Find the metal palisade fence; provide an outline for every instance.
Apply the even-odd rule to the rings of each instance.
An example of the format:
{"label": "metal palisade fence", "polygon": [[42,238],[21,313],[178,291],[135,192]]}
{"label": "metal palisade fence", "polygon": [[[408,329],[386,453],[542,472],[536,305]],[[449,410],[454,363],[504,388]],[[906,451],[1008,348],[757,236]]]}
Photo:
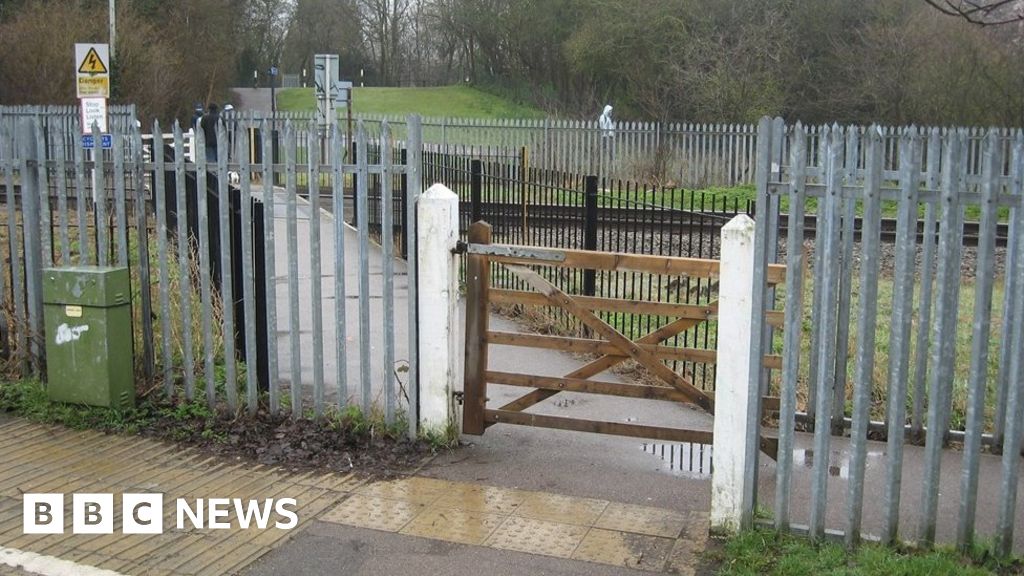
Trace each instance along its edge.
{"label": "metal palisade fence", "polygon": [[[710,124],[643,122],[618,122],[611,134],[601,130],[596,121],[545,119],[503,119],[423,118],[423,139],[427,152],[449,151],[462,147],[477,152],[491,150],[483,159],[504,155],[516,156],[523,165],[551,171],[596,175],[601,178],[655,182],[688,188],[743,185],[753,182],[756,156],[756,127],[748,124]],[[369,126],[389,122],[400,134],[405,125],[401,117],[358,114]]]}
{"label": "metal palisade fence", "polygon": [[[596,176],[603,180],[623,180],[672,188],[703,189],[754,185],[758,165],[757,147],[759,134],[756,126],[750,124],[636,122],[616,122],[612,134],[602,132],[595,121],[552,119],[504,119],[424,118],[422,124],[425,152],[455,153],[488,162],[505,160],[523,170],[534,168],[544,171]],[[882,162],[886,173],[893,174],[899,171],[899,139],[902,127],[879,126],[882,137]],[[983,130],[973,129],[966,132],[968,172],[976,176],[979,172]],[[404,133],[404,118],[393,116],[359,114],[370,129],[384,122],[391,124],[399,139]],[[817,163],[822,126],[807,126],[806,130],[811,147],[808,154]],[[1007,139],[1009,131],[1001,129],[1000,138]]]}
{"label": "metal palisade fence", "polygon": [[[45,113],[11,115],[3,108],[0,126],[0,202],[2,206],[0,288],[3,319],[0,350],[8,372],[45,376],[40,284],[44,267],[92,264],[130,267],[137,379],[161,387],[165,393],[253,414],[259,407],[300,416],[357,405],[367,412],[378,410],[392,423],[405,416],[415,434],[417,398],[415,261],[397,260],[397,253],[415,254],[415,233],[396,238],[394,220],[414,221],[414,199],[421,190],[417,119],[409,118],[409,164],[392,161],[401,156],[386,124],[371,138],[360,123],[351,143],[340,131],[319,132],[310,122],[232,117],[218,125],[216,144],[207,151],[202,130],[194,130],[194,148],[185,144],[189,137],[177,123],[167,134],[156,123],[147,143],[135,123],[112,123],[111,150],[99,147],[83,150],[77,119],[56,121]],[[382,222],[372,243],[369,225],[356,229],[346,223],[346,195],[365,215],[370,209],[369,190],[376,190]],[[395,214],[396,205],[410,214]]]}
{"label": "metal palisade fence", "polygon": [[[894,134],[878,128],[824,126],[814,130],[764,119],[759,126],[757,205],[771,208],[757,211],[756,259],[763,265],[784,253],[788,274],[784,292],[754,291],[755,310],[767,311],[784,304],[785,322],[781,335],[768,330],[764,314],[755,314],[752,358],[781,347],[782,372],[757,371],[750,379],[753,398],[766,388],[780,396],[779,447],[774,488],[760,495],[774,506],[774,527],[807,530],[813,539],[840,531],[850,544],[870,535],[883,541],[914,540],[928,546],[939,538],[969,548],[978,534],[995,534],[999,554],[1011,552],[1020,505],[1017,496],[1024,415],[1024,234],[1024,136],[1018,131],[904,128]],[[882,213],[896,213],[897,241],[890,248],[880,240]],[[781,204],[788,206],[788,238],[778,243],[770,231]],[[964,247],[965,221],[976,219],[977,247]],[[814,208],[817,221],[814,237],[804,242],[804,216]],[[975,513],[982,497],[999,517],[980,517]],[[998,225],[1008,224],[1006,247],[996,245]],[[765,266],[758,266],[754,286],[764,286]],[[920,524],[901,522],[912,506]],[[759,434],[761,422],[749,421],[748,434]],[[885,154],[893,154],[899,169],[888,168]],[[952,443],[962,444],[963,452],[943,450]],[[752,513],[758,495],[747,497]],[[956,522],[938,522],[939,516],[956,518]],[[845,507],[827,505],[845,498]],[[845,514],[827,514],[839,507]]]}

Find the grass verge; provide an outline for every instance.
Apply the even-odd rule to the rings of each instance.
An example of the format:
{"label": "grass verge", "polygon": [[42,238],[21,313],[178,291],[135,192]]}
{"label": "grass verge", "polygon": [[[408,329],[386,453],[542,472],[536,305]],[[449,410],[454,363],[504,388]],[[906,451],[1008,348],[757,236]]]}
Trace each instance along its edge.
{"label": "grass verge", "polygon": [[[385,87],[371,87],[355,88],[353,94],[353,114],[380,114],[395,115],[416,114],[433,117],[494,118],[542,118],[546,115],[536,108],[525,106],[469,86],[453,86],[405,88]],[[314,111],[316,106],[313,88],[290,88],[279,91],[277,97],[278,109],[285,111]],[[345,115],[342,108],[338,114]]]}
{"label": "grass verge", "polygon": [[950,548],[940,548],[928,551],[863,544],[853,551],[847,551],[842,544],[830,542],[815,544],[804,538],[762,530],[752,530],[740,534],[727,541],[724,546],[707,552],[708,560],[718,565],[717,574],[730,576],[765,574],[781,576],[795,575],[885,575],[959,575],[1024,574],[1024,565],[1017,559],[1010,561],[999,561],[989,553],[988,547],[978,546],[970,555],[962,555]]}

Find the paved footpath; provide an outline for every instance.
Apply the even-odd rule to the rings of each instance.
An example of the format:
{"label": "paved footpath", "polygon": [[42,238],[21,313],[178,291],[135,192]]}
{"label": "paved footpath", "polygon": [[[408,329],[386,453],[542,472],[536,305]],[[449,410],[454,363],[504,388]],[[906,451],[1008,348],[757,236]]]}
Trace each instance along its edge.
{"label": "paved footpath", "polygon": [[[209,457],[199,452],[148,439],[71,430],[9,418],[0,425],[0,575],[31,573],[100,575],[135,574],[197,575],[210,574],[398,574],[415,572],[465,574],[484,572],[495,574],[614,574],[628,568],[659,572],[690,573],[706,541],[708,516],[594,498],[583,498],[532,490],[511,489],[481,483],[449,481],[417,475],[379,482],[342,474],[301,473]],[[120,504],[116,504],[113,535],[71,534],[71,493],[114,493],[116,502],[124,492],[163,493],[165,533],[157,535],[122,535]],[[230,529],[177,528],[174,501],[178,498],[239,498],[244,499],[295,498],[299,525],[293,530],[241,528],[232,513]],[[22,509],[24,493],[65,493],[65,534],[23,535]]]}

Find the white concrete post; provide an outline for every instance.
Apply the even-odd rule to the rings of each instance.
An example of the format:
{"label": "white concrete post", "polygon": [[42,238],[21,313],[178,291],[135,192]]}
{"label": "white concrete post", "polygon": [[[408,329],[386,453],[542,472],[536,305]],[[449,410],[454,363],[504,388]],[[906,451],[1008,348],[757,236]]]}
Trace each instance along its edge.
{"label": "white concrete post", "polygon": [[420,389],[419,428],[423,432],[445,433],[453,423],[452,392],[461,359],[459,353],[459,328],[457,323],[458,273],[456,255],[451,251],[457,246],[459,206],[457,195],[444,185],[434,184],[419,197],[417,209],[417,240],[419,372]]}
{"label": "white concrete post", "polygon": [[756,463],[745,461],[748,444],[754,440],[746,436],[747,412],[757,406],[748,395],[748,380],[750,373],[750,352],[752,317],[755,222],[745,214],[739,214],[721,229],[721,256],[718,312],[717,361],[713,448],[714,467],[712,476],[711,531],[719,533],[734,533],[740,529],[745,476],[744,469]]}

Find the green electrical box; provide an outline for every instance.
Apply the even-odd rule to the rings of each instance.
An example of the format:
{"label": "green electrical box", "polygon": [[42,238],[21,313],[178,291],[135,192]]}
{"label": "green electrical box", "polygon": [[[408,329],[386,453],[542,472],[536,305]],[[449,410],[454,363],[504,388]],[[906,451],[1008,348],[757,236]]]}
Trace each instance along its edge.
{"label": "green electrical box", "polygon": [[50,400],[54,401],[120,408],[134,407],[135,398],[129,273],[127,268],[86,266],[43,269],[44,324],[46,337],[47,387]]}

